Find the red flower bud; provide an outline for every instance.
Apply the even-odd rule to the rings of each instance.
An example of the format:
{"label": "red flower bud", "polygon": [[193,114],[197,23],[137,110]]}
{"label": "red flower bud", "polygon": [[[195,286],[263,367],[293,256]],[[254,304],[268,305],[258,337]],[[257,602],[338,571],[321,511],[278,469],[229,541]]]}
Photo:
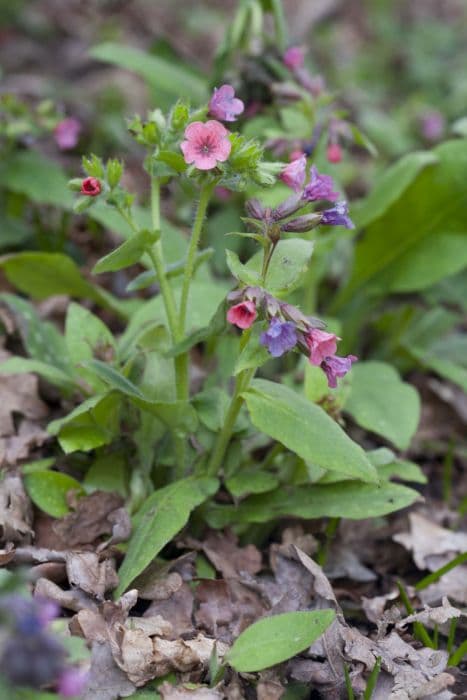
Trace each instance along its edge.
{"label": "red flower bud", "polygon": [[83,195],[95,197],[101,193],[101,183],[97,178],[93,177],[87,177],[82,181],[80,193]]}
{"label": "red flower bud", "polygon": [[342,158],[342,149],[338,143],[330,143],[327,147],[327,160],[331,163],[337,163],[341,162]]}

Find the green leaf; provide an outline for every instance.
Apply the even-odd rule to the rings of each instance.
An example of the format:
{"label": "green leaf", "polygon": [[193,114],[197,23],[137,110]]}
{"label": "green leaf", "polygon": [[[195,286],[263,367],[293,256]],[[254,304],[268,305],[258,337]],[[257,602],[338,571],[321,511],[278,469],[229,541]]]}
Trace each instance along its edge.
{"label": "green leaf", "polygon": [[63,374],[69,375],[73,374],[66,347],[65,341],[62,335],[53,324],[40,318],[34,306],[25,299],[12,294],[0,294],[0,301],[6,304],[13,314],[25,348],[30,356],[34,359],[53,366]]}
{"label": "green leaf", "polygon": [[361,447],[351,440],[334,420],[322,409],[287,387],[265,380],[257,379],[252,382],[250,389],[243,394],[254,426],[261,431],[283,444],[306,461],[316,464],[325,469],[334,470],[352,478],[373,482],[378,480],[376,471],[369,461]]}
{"label": "green leaf", "polygon": [[119,573],[120,582],[115,594],[117,598],[126,590],[129,585],[150,563],[159,553],[162,549],[186,524],[192,511],[217,490],[218,486],[218,480],[209,478],[197,479],[192,477],[175,482],[155,492],[147,499],[138,513],[137,524],[129,542],[127,552]]}
{"label": "green leaf", "polygon": [[97,392],[102,392],[106,385],[100,380],[96,378],[95,374],[78,365],[97,356],[103,356],[111,360],[116,355],[116,345],[112,334],[105,324],[96,316],[79,304],[71,303],[68,307],[65,326],[65,339],[69,357],[74,366],[77,373]]}
{"label": "green leaf", "polygon": [[0,257],[0,265],[11,284],[24,293],[35,299],[42,300],[54,295],[65,294],[75,298],[93,301],[103,307],[115,311],[121,316],[123,312],[123,305],[104,290],[84,279],[79,269],[71,258],[59,253],[24,252]]}
{"label": "green leaf", "polygon": [[234,498],[242,498],[248,495],[262,493],[270,491],[277,487],[279,482],[276,476],[269,472],[264,471],[260,471],[256,468],[242,470],[225,481],[225,485]]}
{"label": "green leaf", "polygon": [[[269,292],[278,296],[292,291],[298,287],[303,279],[309,264],[313,250],[313,242],[303,239],[288,239],[279,241],[271,261],[267,275],[265,286]],[[258,251],[245,266],[241,263],[235,252],[227,250],[227,263],[232,274],[244,284],[256,286],[260,283],[261,275],[260,275],[263,257],[263,251]]]}
{"label": "green leaf", "polygon": [[83,485],[87,491],[100,490],[120,493],[125,499],[127,495],[127,470],[125,458],[121,453],[117,452],[98,456],[96,460],[92,463],[87,472],[83,481]]}
{"label": "green leaf", "polygon": [[402,381],[397,371],[389,364],[373,361],[357,363],[352,369],[351,391],[344,408],[360,426],[386,438],[399,448],[403,450],[407,449],[419,423],[420,415],[420,399],[418,393],[414,387]]}
{"label": "green leaf", "polygon": [[246,369],[253,368],[257,368],[261,366],[271,358],[271,356],[267,348],[260,343],[260,334],[267,329],[267,322],[263,323],[257,323],[253,326],[251,334],[245,346],[241,352],[237,360],[234,371],[234,376]]}
{"label": "green leaf", "polygon": [[384,481],[378,485],[352,481],[342,481],[330,484],[321,484],[303,485],[292,487],[284,485],[272,492],[248,497],[237,506],[223,506],[211,504],[205,514],[206,520],[211,527],[220,528],[239,523],[263,523],[287,517],[297,517],[307,519],[315,519],[325,517],[340,517],[355,520],[382,516],[406,507],[421,498],[418,492],[405,486]]}
{"label": "green leaf", "polygon": [[418,360],[423,365],[427,367],[443,377],[458,385],[467,392],[467,366],[458,361],[451,359],[446,351],[447,348],[441,342],[429,348],[414,345],[406,346],[407,351]]}
{"label": "green leaf", "polygon": [[17,356],[9,358],[0,365],[0,374],[12,374],[35,373],[42,377],[47,381],[54,385],[58,386],[66,392],[71,392],[77,387],[72,378],[58,368],[40,361]]}
{"label": "green leaf", "polygon": [[466,249],[467,223],[467,191],[465,187],[467,176],[467,138],[443,143],[432,152],[438,161],[427,167],[423,168],[384,213],[367,225],[364,235],[357,242],[355,250],[355,263],[351,277],[336,302],[336,306],[351,302],[360,290],[362,294],[415,291],[435,282],[448,274],[453,274],[467,263]]}
{"label": "green leaf", "polygon": [[93,396],[85,401],[64,418],[51,422],[48,426],[48,432],[57,436],[60,444],[65,453],[69,453],[80,450],[84,451],[93,449],[112,442],[118,431],[121,399],[117,392]]}
{"label": "green leaf", "polygon": [[50,204],[61,208],[65,207],[72,209],[74,197],[68,188],[68,178],[60,166],[49,159],[32,150],[21,150],[6,158],[2,158],[0,166],[0,185],[7,190],[20,193],[26,195],[29,199],[38,204]]}
{"label": "green leaf", "polygon": [[186,70],[172,61],[156,56],[148,54],[136,48],[115,43],[107,42],[94,47],[90,52],[91,57],[113,64],[136,73],[145,79],[150,86],[157,90],[161,90],[178,98],[181,94],[197,103],[201,103],[208,98],[206,81],[189,70]]}
{"label": "green leaf", "polygon": [[67,493],[71,490],[76,490],[79,494],[83,493],[82,486],[78,481],[66,474],[59,472],[48,470],[37,471],[24,475],[24,481],[25,487],[30,498],[39,509],[55,518],[61,518],[69,512],[69,507],[66,500]]}
{"label": "green leaf", "polygon": [[139,262],[141,258],[148,248],[160,238],[160,233],[151,231],[146,229],[143,229],[134,234],[113,251],[99,260],[91,271],[95,274],[120,270]]}
{"label": "green leaf", "polygon": [[437,163],[438,159],[433,152],[423,151],[408,154],[404,156],[389,168],[385,170],[367,197],[363,200],[357,201],[352,208],[352,218],[358,228],[365,227],[383,215],[401,196],[423,170],[429,166]]}
{"label": "green leaf", "polygon": [[155,401],[145,396],[140,389],[116,369],[98,360],[90,360],[85,363],[85,367],[90,369],[111,388],[126,396],[138,407],[154,415],[169,427],[191,432],[196,429],[197,423],[196,412],[188,401]]}
{"label": "green leaf", "polygon": [[325,610],[290,612],[264,618],[247,627],[235,641],[225,660],[240,673],[255,672],[283,662],[310,647],[326,630],[335,618],[335,612],[330,609]]}

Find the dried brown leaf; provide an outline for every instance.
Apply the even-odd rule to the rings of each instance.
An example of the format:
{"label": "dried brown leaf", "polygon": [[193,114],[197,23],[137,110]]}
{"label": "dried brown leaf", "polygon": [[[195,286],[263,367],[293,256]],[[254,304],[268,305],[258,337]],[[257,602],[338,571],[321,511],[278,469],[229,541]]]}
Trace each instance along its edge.
{"label": "dried brown leaf", "polygon": [[[163,700],[222,700],[225,696],[215,689],[205,687],[192,688],[188,688],[182,685],[174,686],[167,682],[164,682],[158,689],[159,692]],[[271,700],[275,700],[272,697]]]}
{"label": "dried brown leaf", "polygon": [[0,464],[14,466],[20,461],[28,458],[32,450],[43,445],[47,441],[52,437],[36,422],[26,419],[22,419],[17,434],[4,438],[0,438]]}
{"label": "dried brown leaf", "polygon": [[0,483],[0,541],[3,543],[9,542],[16,543],[21,543],[28,542],[33,534],[31,529],[32,521],[32,510],[30,501],[24,489],[23,484],[19,476],[10,473],[6,473]]}
{"label": "dried brown leaf", "polygon": [[[76,509],[63,518],[54,522],[53,527],[54,532],[61,538],[66,541],[69,547],[74,547],[81,544],[91,544],[104,534],[112,534],[115,524],[115,511],[121,508],[123,501],[122,497],[116,493],[100,491],[96,491],[91,494],[78,499],[72,504]],[[113,520],[109,518],[113,513]]]}
{"label": "dried brown leaf", "polygon": [[[2,398],[0,405],[0,437],[8,437],[16,435],[13,413],[18,413],[33,421],[35,421],[45,418],[48,414],[48,406],[39,398],[38,391],[38,376],[28,373],[23,374],[7,375],[0,375],[0,394]],[[8,359],[10,353],[0,349],[0,363]]]}
{"label": "dried brown leaf", "polygon": [[172,638],[177,638],[183,635],[192,633],[194,630],[192,617],[194,601],[193,593],[188,584],[183,583],[181,587],[177,590],[169,597],[162,600],[154,600],[144,614],[143,618],[155,616],[160,616],[171,624],[172,628]]}
{"label": "dried brown leaf", "polygon": [[447,562],[458,554],[467,550],[467,533],[453,531],[439,526],[418,513],[411,513],[409,516],[410,532],[397,534],[392,538],[413,553],[414,562],[419,569],[435,570]]}
{"label": "dried brown leaf", "polygon": [[229,530],[224,533],[217,531],[210,532],[202,542],[189,538],[185,540],[186,546],[203,552],[217,570],[222,574],[223,578],[237,578],[245,573],[253,575],[259,572],[262,566],[262,559],[261,554],[257,548],[253,545],[248,545],[245,547],[239,547],[237,543],[239,539]]}
{"label": "dried brown leaf", "polygon": [[115,567],[115,560],[107,558],[102,561],[99,560],[99,556],[93,552],[70,552],[66,554],[66,565],[68,578],[71,585],[78,588],[99,600],[103,600],[105,594],[108,590],[112,590],[118,586],[118,578]]}
{"label": "dried brown leaf", "polygon": [[128,679],[126,675],[116,664],[113,657],[109,642],[94,642],[92,646],[91,665],[87,690],[82,700],[116,700],[120,698],[131,696],[136,691],[136,686]]}
{"label": "dried brown leaf", "polygon": [[451,606],[448,599],[444,597],[441,606],[435,607],[425,606],[424,610],[408,616],[398,622],[395,626],[399,629],[402,629],[411,623],[418,621],[425,625],[434,625],[432,624],[442,625],[454,618],[458,618],[462,615],[466,616],[466,613],[462,613],[458,608]]}
{"label": "dried brown leaf", "polygon": [[61,607],[77,612],[83,609],[97,610],[96,603],[87,595],[83,591],[76,589],[64,590],[52,581],[45,578],[40,578],[36,583],[34,591],[36,596],[53,600]]}

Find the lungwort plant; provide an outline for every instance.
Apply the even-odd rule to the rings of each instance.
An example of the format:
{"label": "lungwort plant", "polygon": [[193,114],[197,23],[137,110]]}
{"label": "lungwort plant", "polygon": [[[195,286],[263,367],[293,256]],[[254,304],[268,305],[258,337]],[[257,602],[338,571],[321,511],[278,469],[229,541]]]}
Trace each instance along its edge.
{"label": "lungwort plant", "polygon": [[[313,243],[329,235],[329,226],[353,227],[345,201],[330,176],[320,173],[304,154],[287,164],[265,160],[262,144],[235,131],[235,121],[245,106],[228,83],[214,91],[208,103],[194,109],[180,100],[165,114],[157,108],[144,119],[132,119],[129,131],[145,151],[144,166],[148,181],[149,213],[136,204],[134,195],[125,188],[124,164],[115,158],[104,162],[97,156],[82,159],[85,177],[72,180],[69,186],[76,191],[75,212],[88,212],[117,228],[120,217],[127,235],[123,242],[94,265],[95,284],[85,279],[71,258],[59,253],[27,252],[5,257],[1,263],[9,279],[22,291],[41,299],[66,289],[71,296],[106,310],[113,331],[85,305],[69,304],[63,336],[52,324],[42,321],[27,300],[10,294],[1,296],[16,318],[29,358],[12,357],[3,364],[2,372],[34,371],[60,390],[73,410],[48,426],[69,461],[84,471],[83,484],[52,469],[54,458],[35,464],[24,479],[35,504],[57,518],[67,512],[67,490],[111,489],[124,494],[134,516],[134,529],[120,571],[120,595],[190,520],[192,528],[231,526],[239,531],[286,515],[305,518],[340,517],[357,519],[386,514],[412,503],[419,494],[388,479],[404,470],[390,450],[367,452],[344,432],[334,392],[345,393],[346,377],[357,357],[338,355],[339,336],[323,320],[306,315],[295,303],[313,265]],[[231,232],[253,246],[244,259],[226,249],[227,263],[234,283],[214,279],[206,264],[213,251],[201,245],[211,198],[221,188],[240,192],[253,186],[260,195],[246,202],[242,231]],[[160,214],[182,190],[193,201],[194,215],[188,241]],[[131,276],[126,299],[116,298],[98,282],[129,267]],[[281,178],[292,193],[273,208],[260,193]]]}

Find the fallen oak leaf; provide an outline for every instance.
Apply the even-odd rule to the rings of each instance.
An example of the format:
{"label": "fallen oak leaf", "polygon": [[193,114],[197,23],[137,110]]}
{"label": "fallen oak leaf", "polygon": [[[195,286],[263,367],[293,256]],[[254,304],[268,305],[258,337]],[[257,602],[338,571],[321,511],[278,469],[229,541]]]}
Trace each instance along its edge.
{"label": "fallen oak leaf", "polygon": [[65,559],[68,578],[71,585],[80,589],[98,600],[103,600],[106,592],[115,589],[118,584],[118,576],[116,572],[115,560],[112,558],[106,558],[101,561],[98,555],[93,552],[77,552],[73,551],[67,553]]}
{"label": "fallen oak leaf", "polygon": [[31,503],[24,489],[22,481],[18,475],[10,473],[6,473],[0,481],[0,541],[4,543],[10,542],[15,543],[23,543],[29,541],[33,533],[31,528],[32,522],[32,510]]}
{"label": "fallen oak leaf", "polygon": [[158,690],[163,700],[221,700],[226,697],[215,689],[204,686],[200,686],[195,688],[191,688],[184,685],[174,686],[166,681],[159,686]]}
{"label": "fallen oak leaf", "polygon": [[116,519],[111,520],[110,516],[122,507],[123,501],[122,497],[117,493],[100,491],[96,491],[78,499],[70,500],[69,504],[74,510],[62,518],[54,522],[52,526],[55,533],[71,547],[84,544],[92,544],[101,536],[105,534],[113,534]]}
{"label": "fallen oak leaf", "polygon": [[426,605],[424,610],[410,615],[396,623],[396,628],[402,629],[411,623],[418,621],[425,625],[442,625],[452,619],[467,615],[457,608],[451,606],[447,597],[444,597],[441,606],[433,607]]}

